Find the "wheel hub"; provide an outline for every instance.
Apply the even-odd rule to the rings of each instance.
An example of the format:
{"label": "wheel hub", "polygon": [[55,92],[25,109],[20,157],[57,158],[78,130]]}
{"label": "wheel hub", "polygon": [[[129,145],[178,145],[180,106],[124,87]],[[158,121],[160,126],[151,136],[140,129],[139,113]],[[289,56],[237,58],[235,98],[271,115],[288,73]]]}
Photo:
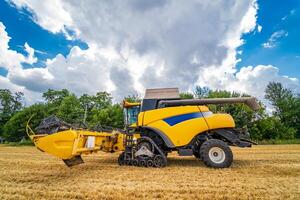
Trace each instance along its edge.
{"label": "wheel hub", "polygon": [[212,147],[209,151],[209,157],[212,162],[217,163],[221,163],[225,161],[225,154],[224,150],[218,147]]}

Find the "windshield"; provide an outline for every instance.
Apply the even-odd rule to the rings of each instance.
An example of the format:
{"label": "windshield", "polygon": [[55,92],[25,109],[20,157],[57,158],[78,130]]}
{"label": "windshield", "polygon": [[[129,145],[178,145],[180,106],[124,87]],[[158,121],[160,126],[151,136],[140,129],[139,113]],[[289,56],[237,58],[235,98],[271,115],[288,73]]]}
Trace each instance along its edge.
{"label": "windshield", "polygon": [[126,126],[131,125],[137,122],[137,118],[140,111],[140,106],[136,106],[132,107],[126,108],[124,110],[125,124]]}

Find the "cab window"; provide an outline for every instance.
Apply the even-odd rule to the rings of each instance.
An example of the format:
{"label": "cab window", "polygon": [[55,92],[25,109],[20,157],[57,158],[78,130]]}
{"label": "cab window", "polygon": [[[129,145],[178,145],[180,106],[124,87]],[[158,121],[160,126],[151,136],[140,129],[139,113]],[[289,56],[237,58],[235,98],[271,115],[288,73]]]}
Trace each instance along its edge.
{"label": "cab window", "polygon": [[140,106],[135,106],[133,107],[126,108],[124,109],[125,121],[125,125],[128,126],[133,124],[137,122],[138,115],[140,111]]}

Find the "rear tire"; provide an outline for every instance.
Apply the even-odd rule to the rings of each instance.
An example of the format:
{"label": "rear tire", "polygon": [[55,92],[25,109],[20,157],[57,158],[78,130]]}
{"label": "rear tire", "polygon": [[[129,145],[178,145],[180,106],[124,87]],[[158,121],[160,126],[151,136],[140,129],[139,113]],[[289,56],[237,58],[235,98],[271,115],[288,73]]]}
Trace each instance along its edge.
{"label": "rear tire", "polygon": [[209,139],[202,144],[200,148],[200,157],[203,161],[206,166],[216,168],[225,168],[229,167],[232,163],[233,159],[233,155],[231,150],[229,146],[224,142],[222,140],[214,139]]}

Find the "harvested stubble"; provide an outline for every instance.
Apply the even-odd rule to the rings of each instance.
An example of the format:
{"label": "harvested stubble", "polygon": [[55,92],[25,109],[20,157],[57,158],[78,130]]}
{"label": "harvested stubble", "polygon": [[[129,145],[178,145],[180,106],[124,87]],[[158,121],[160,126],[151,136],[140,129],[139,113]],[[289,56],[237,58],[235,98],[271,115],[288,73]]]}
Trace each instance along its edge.
{"label": "harvested stubble", "polygon": [[179,157],[174,153],[169,156],[167,167],[159,169],[155,168],[142,168],[126,166],[117,166],[117,160],[118,154],[99,153],[95,155],[84,156],[85,163],[68,169],[60,160],[39,151],[33,147],[16,147],[0,146],[0,199],[250,199],[300,199],[300,145],[266,145],[245,149],[233,148],[234,154],[234,162],[231,168],[225,169],[211,169],[206,167],[199,161],[192,157]]}

